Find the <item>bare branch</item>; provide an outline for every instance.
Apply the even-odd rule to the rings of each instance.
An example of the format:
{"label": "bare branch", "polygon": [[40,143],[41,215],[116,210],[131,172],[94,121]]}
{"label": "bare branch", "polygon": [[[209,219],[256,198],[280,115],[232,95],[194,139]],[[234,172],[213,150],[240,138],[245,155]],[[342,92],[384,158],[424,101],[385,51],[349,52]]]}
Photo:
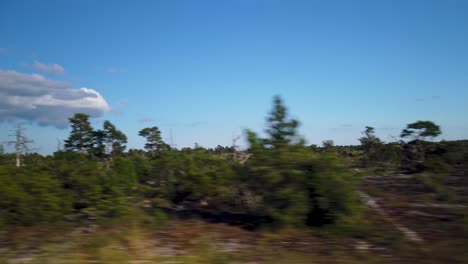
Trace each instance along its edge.
{"label": "bare branch", "polygon": [[34,141],[25,136],[25,130],[26,130],[21,123],[18,123],[15,129],[13,130],[14,134],[9,136],[15,137],[15,140],[11,141],[8,142],[9,145],[15,145],[16,159],[16,166],[19,167],[21,166],[21,155],[28,152],[34,151],[35,149],[29,147],[29,143],[30,144],[34,143]]}

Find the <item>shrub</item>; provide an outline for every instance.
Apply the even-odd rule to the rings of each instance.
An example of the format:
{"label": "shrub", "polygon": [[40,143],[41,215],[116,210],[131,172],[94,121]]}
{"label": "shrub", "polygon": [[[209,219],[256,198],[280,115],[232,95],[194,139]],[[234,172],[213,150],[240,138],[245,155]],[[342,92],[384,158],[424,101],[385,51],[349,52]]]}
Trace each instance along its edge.
{"label": "shrub", "polygon": [[426,160],[425,160],[423,164],[423,166],[424,170],[437,173],[446,173],[450,171],[450,166],[441,159],[439,158],[430,158]]}

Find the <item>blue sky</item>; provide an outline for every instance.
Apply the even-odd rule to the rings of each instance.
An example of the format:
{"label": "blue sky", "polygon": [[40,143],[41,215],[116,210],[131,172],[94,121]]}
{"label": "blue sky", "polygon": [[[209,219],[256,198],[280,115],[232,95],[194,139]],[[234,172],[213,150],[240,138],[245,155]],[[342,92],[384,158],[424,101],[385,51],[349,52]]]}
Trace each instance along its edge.
{"label": "blue sky", "polygon": [[[261,132],[274,94],[283,96],[292,116],[302,121],[300,131],[309,143],[320,144],[323,140],[332,139],[337,144],[356,144],[366,124],[375,127],[378,136],[387,142],[397,135],[405,125],[416,120],[431,120],[442,126],[443,139],[468,139],[468,1],[441,1],[271,1],[249,0],[223,1],[88,1],[75,1],[0,1],[0,92],[3,98],[0,103],[0,141],[7,140],[13,123],[22,120],[27,121],[28,134],[44,154],[56,150],[57,139],[66,139],[69,129],[63,129],[64,115],[80,108],[82,103],[93,117],[93,124],[98,128],[105,119],[111,121],[128,136],[130,148],[142,148],[144,140],[136,135],[140,129],[149,126],[159,126],[168,141],[171,129],[174,143],[179,147],[192,146],[197,142],[203,146],[230,145],[233,134],[239,134],[245,127]],[[23,97],[25,84],[29,84],[27,97]],[[34,95],[35,89],[42,91],[39,99]]]}

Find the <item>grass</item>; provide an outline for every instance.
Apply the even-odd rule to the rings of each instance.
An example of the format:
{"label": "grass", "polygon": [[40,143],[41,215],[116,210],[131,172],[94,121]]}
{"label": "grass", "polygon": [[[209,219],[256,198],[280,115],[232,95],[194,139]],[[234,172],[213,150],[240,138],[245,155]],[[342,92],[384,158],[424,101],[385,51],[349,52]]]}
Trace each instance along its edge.
{"label": "grass", "polygon": [[[173,221],[158,229],[148,226],[124,222],[98,228],[91,233],[82,233],[71,230],[64,231],[61,240],[50,241],[43,243],[39,239],[28,238],[34,241],[19,241],[37,250],[28,263],[84,263],[92,261],[99,263],[127,263],[140,261],[140,263],[192,263],[196,264],[253,263],[321,263],[326,260],[332,263],[383,263],[384,259],[366,254],[359,254],[353,251],[347,244],[353,241],[348,238],[327,238],[318,236],[315,230],[305,232],[299,229],[286,229],[275,231],[266,230],[253,232],[222,224],[211,224],[198,221]],[[24,248],[20,250],[14,250],[0,257],[0,263],[24,257],[26,252]],[[237,250],[227,250],[237,244],[242,244],[241,248]],[[234,245],[227,246],[230,240]],[[39,237],[40,233],[34,236]]]}
{"label": "grass", "polygon": [[[422,245],[409,242],[389,223],[385,221],[377,214],[371,210],[364,210],[362,217],[339,225],[310,229],[286,228],[278,230],[263,229],[254,232],[223,224],[206,223],[200,220],[173,220],[160,212],[146,213],[135,209],[131,214],[119,219],[105,222],[89,230],[70,225],[56,226],[41,226],[25,228],[18,228],[2,234],[0,242],[7,241],[8,250],[0,251],[0,264],[30,255],[32,259],[29,263],[35,264],[44,263],[84,263],[92,261],[99,263],[188,263],[192,264],[261,263],[267,264],[282,263],[447,263],[468,263],[465,250],[468,240],[459,239],[430,242]],[[356,250],[356,243],[367,243],[371,247],[367,250]],[[429,180],[426,184],[432,186],[433,182]],[[468,230],[468,217],[466,225]]]}
{"label": "grass", "polygon": [[447,175],[443,174],[420,174],[415,178],[424,185],[427,190],[436,194],[436,200],[446,202],[455,203],[459,200],[455,193],[449,190],[445,185],[444,180]]}

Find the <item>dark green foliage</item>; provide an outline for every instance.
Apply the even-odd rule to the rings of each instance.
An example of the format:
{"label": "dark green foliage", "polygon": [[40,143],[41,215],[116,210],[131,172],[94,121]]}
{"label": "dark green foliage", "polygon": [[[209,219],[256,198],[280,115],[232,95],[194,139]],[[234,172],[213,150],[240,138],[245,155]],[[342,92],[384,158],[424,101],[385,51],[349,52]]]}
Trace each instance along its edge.
{"label": "dark green foliage", "polygon": [[325,140],[322,142],[322,146],[324,150],[331,150],[334,146],[334,141],[332,140]]}
{"label": "dark green foliage", "polygon": [[371,167],[375,168],[380,171],[385,171],[386,169],[395,168],[399,166],[401,161],[402,151],[401,144],[397,142],[391,143],[384,143],[375,135],[375,131],[373,127],[366,126],[363,132],[364,136],[359,138],[360,144],[360,149],[362,152],[361,165],[364,167]]}
{"label": "dark green foliage", "polygon": [[140,182],[144,182],[150,180],[151,180],[150,172],[151,170],[151,163],[146,156],[144,152],[145,151],[138,151],[130,150],[127,154],[128,157],[133,163],[137,178]]}
{"label": "dark green foliage", "polygon": [[436,137],[441,134],[441,131],[439,126],[430,121],[417,121],[417,122],[406,125],[408,126],[402,131],[401,136],[402,138],[406,138],[410,137],[414,140],[423,140],[426,138],[432,138]]}
{"label": "dark green foliage", "polygon": [[468,140],[459,140],[457,141],[442,141],[438,144],[439,150],[440,148],[439,154],[444,161],[449,164],[458,165],[468,165]]}
{"label": "dark green foliage", "polygon": [[217,146],[217,147],[213,149],[209,149],[208,151],[213,152],[215,154],[219,155],[226,154],[230,154],[235,152],[237,150],[232,146],[226,146],[224,147],[220,145]]}
{"label": "dark green foliage", "polygon": [[[277,224],[294,225],[318,225],[335,222],[352,214],[357,202],[353,177],[346,172],[346,168],[340,163],[336,155],[332,153],[316,154],[304,145],[304,140],[296,133],[299,122],[289,119],[287,111],[279,97],[275,97],[273,109],[268,118],[267,138],[258,138],[254,132],[246,131],[251,146],[245,155],[250,156],[246,162],[231,158],[231,154],[241,155],[233,148],[225,148],[219,147],[214,150],[208,150],[199,146],[179,150],[163,148],[157,149],[157,158],[151,159],[137,151],[130,151],[128,155],[132,160],[138,175],[140,194],[151,200],[153,205],[165,208],[169,207],[202,210],[221,213],[226,212],[273,218]],[[139,133],[148,138],[147,149],[151,151],[161,141],[159,130],[155,128],[146,128]]]}
{"label": "dark green foliage", "polygon": [[[246,172],[249,192],[254,194],[253,210],[259,214],[271,216],[276,221],[281,224],[304,225],[319,225],[336,222],[344,216],[352,214],[353,209],[357,204],[357,198],[353,185],[353,180],[336,158],[333,153],[326,153],[320,157],[315,155],[305,146],[303,141],[297,135],[296,129],[298,123],[293,120],[288,120],[286,108],[281,105],[281,101],[275,98],[273,111],[270,113],[268,133],[271,138],[259,139],[253,132],[247,131],[250,147],[249,152],[253,155],[246,164]],[[284,127],[288,128],[287,133],[283,133]],[[274,118],[278,116],[282,118]]]}
{"label": "dark green foliage", "polygon": [[102,130],[96,130],[98,131],[93,131],[93,155],[100,158],[103,158],[107,156],[106,149],[106,144],[105,139],[106,141],[105,132]]}
{"label": "dark green foliage", "polygon": [[125,134],[124,134],[114,126],[111,122],[106,120],[103,125],[103,132],[105,137],[105,141],[104,142],[108,144],[110,147],[110,155],[115,156],[123,153],[126,147],[125,145],[127,142],[127,138]]}
{"label": "dark green foliage", "polygon": [[158,197],[166,199],[178,204],[188,204],[192,206],[196,204],[202,204],[212,207],[222,207],[223,199],[220,198],[224,193],[227,181],[233,176],[232,168],[226,158],[214,155],[202,148],[195,150],[178,152],[169,150],[161,152],[159,158],[153,162],[153,167],[151,171],[151,182],[155,189]]}
{"label": "dark green foliage", "polygon": [[123,153],[126,147],[127,139],[126,135],[116,128],[110,121],[106,120],[103,124],[103,129],[99,130],[93,131],[93,143],[94,155],[101,158],[119,155]]}
{"label": "dark green foliage", "polygon": [[435,151],[436,146],[433,143],[425,141],[428,138],[432,138],[436,137],[442,133],[439,126],[430,121],[417,121],[417,122],[406,125],[408,126],[402,131],[401,136],[403,138],[412,138],[408,143],[404,144],[403,151],[403,159],[402,163],[404,164],[403,169],[408,172],[419,172],[425,169],[423,164],[430,154]]}
{"label": "dark green foliage", "polygon": [[450,171],[450,168],[448,164],[444,162],[441,158],[439,158],[433,157],[435,158],[430,158],[426,159],[422,165],[423,169],[427,171],[438,173],[446,173]]}
{"label": "dark green foliage", "polygon": [[381,140],[377,137],[375,135],[375,129],[372,127],[368,126],[364,127],[366,128],[364,132],[362,132],[365,136],[360,138],[359,140],[363,149],[368,149],[372,147],[372,145],[376,144],[381,143]]}
{"label": "dark green foliage", "polygon": [[111,166],[111,170],[109,172],[109,178],[111,178],[113,185],[114,185],[127,193],[129,193],[132,188],[136,186],[137,182],[137,176],[136,171],[134,165],[131,160],[120,157],[116,157],[112,162]]}
{"label": "dark green foliage", "polygon": [[67,140],[65,140],[65,149],[87,154],[101,159],[122,154],[126,147],[127,139],[126,135],[119,130],[108,120],[104,121],[102,130],[94,130],[90,124],[88,115],[81,113],[76,113],[73,118],[69,118],[72,130]]}
{"label": "dark green foliage", "polygon": [[281,97],[275,95],[272,110],[267,118],[268,128],[265,130],[269,137],[265,139],[265,144],[269,147],[276,148],[280,148],[291,143],[295,140],[297,140],[297,132],[296,130],[299,125],[299,121],[292,119],[287,119],[287,110],[282,101]]}
{"label": "dark green foliage", "polygon": [[89,121],[89,116],[85,114],[81,113],[76,113],[73,118],[69,118],[71,125],[72,130],[69,137],[65,142],[65,148],[69,150],[73,150],[82,153],[88,153],[92,151],[93,143],[93,139],[94,135],[93,130]]}
{"label": "dark green foliage", "polygon": [[[123,185],[129,182],[133,182],[132,175],[128,175],[130,180],[122,178],[121,174],[132,170],[131,162],[124,162],[121,164],[117,159],[117,165],[113,164],[115,169],[107,169],[103,163],[92,161],[76,153],[66,152],[64,153],[57,153],[54,159],[55,166],[54,167],[55,173],[62,182],[65,189],[72,195],[73,201],[73,207],[76,211],[81,212],[93,217],[104,216],[112,216],[124,214],[126,210],[125,191],[131,187]],[[126,165],[131,168],[125,167]]]}
{"label": "dark green foliage", "polygon": [[152,156],[156,156],[160,150],[162,150],[166,145],[163,141],[161,137],[161,133],[158,127],[149,127],[143,129],[139,131],[139,135],[146,138],[147,142],[144,147],[154,155]]}
{"label": "dark green foliage", "polygon": [[235,221],[249,227],[272,221],[278,225],[313,226],[335,223],[346,224],[358,220],[360,211],[355,176],[349,173],[349,167],[358,164],[367,168],[384,172],[388,167],[397,168],[401,163],[408,166],[409,171],[427,171],[443,173],[468,162],[468,145],[466,141],[445,141],[438,143],[420,140],[440,134],[438,126],[427,121],[409,124],[403,135],[415,139],[408,142],[385,143],[376,137],[372,127],[366,127],[360,146],[334,146],[331,140],[324,141],[324,147],[307,146],[298,133],[299,122],[290,118],[281,98],[275,96],[272,110],[267,118],[266,138],[261,138],[251,131],[245,131],[250,147],[244,151],[239,151],[235,146],[206,149],[196,144],[194,148],[173,149],[163,142],[158,127],[143,128],[138,134],[147,139],[145,147],[148,151],[132,149],[125,153],[126,136],[109,121],[105,121],[101,130],[93,130],[86,114],[77,114],[70,119],[72,130],[66,142],[66,151],[59,151],[47,157],[34,153],[24,155],[25,167],[17,168],[6,166],[14,159],[14,155],[0,153],[0,218],[3,224],[33,224],[37,222],[51,222],[63,219],[103,219],[124,215],[133,210],[146,211],[151,222],[164,223],[168,211],[196,212],[200,215],[207,214],[223,220],[230,217],[237,217]]}
{"label": "dark green foliage", "polygon": [[359,205],[358,196],[356,190],[356,180],[335,153],[328,153],[317,156],[309,157],[304,166],[306,173],[306,184],[310,201],[309,210],[307,217],[307,223],[310,225],[320,225],[326,223],[332,223],[341,221],[351,216],[359,214]]}
{"label": "dark green foliage", "polygon": [[269,149],[264,146],[259,145],[255,141],[251,141],[252,158],[246,163],[248,176],[247,180],[249,191],[254,194],[254,200],[258,202],[254,206],[254,212],[271,216],[277,221],[282,224],[305,225],[319,225],[336,222],[341,218],[353,214],[353,209],[357,204],[358,200],[355,192],[353,179],[344,166],[341,165],[335,154],[330,153],[319,156],[310,152],[306,147],[300,145],[285,147],[277,150]]}
{"label": "dark green foliage", "polygon": [[156,209],[153,213],[153,219],[154,223],[157,227],[163,225],[166,221],[167,223],[168,217],[165,213],[160,210]]}
{"label": "dark green foliage", "polygon": [[63,215],[71,212],[71,201],[70,196],[62,187],[60,182],[43,168],[36,168],[22,167],[18,168],[10,166],[0,166],[0,221],[4,224],[13,224],[28,225],[36,223],[54,221],[62,218]]}
{"label": "dark green foliage", "polygon": [[366,130],[363,132],[364,136],[360,138],[359,139],[363,153],[363,162],[366,166],[371,165],[375,165],[376,161],[379,159],[381,152],[382,147],[382,143],[380,139],[379,138],[375,136],[375,131],[373,127],[366,126]]}

